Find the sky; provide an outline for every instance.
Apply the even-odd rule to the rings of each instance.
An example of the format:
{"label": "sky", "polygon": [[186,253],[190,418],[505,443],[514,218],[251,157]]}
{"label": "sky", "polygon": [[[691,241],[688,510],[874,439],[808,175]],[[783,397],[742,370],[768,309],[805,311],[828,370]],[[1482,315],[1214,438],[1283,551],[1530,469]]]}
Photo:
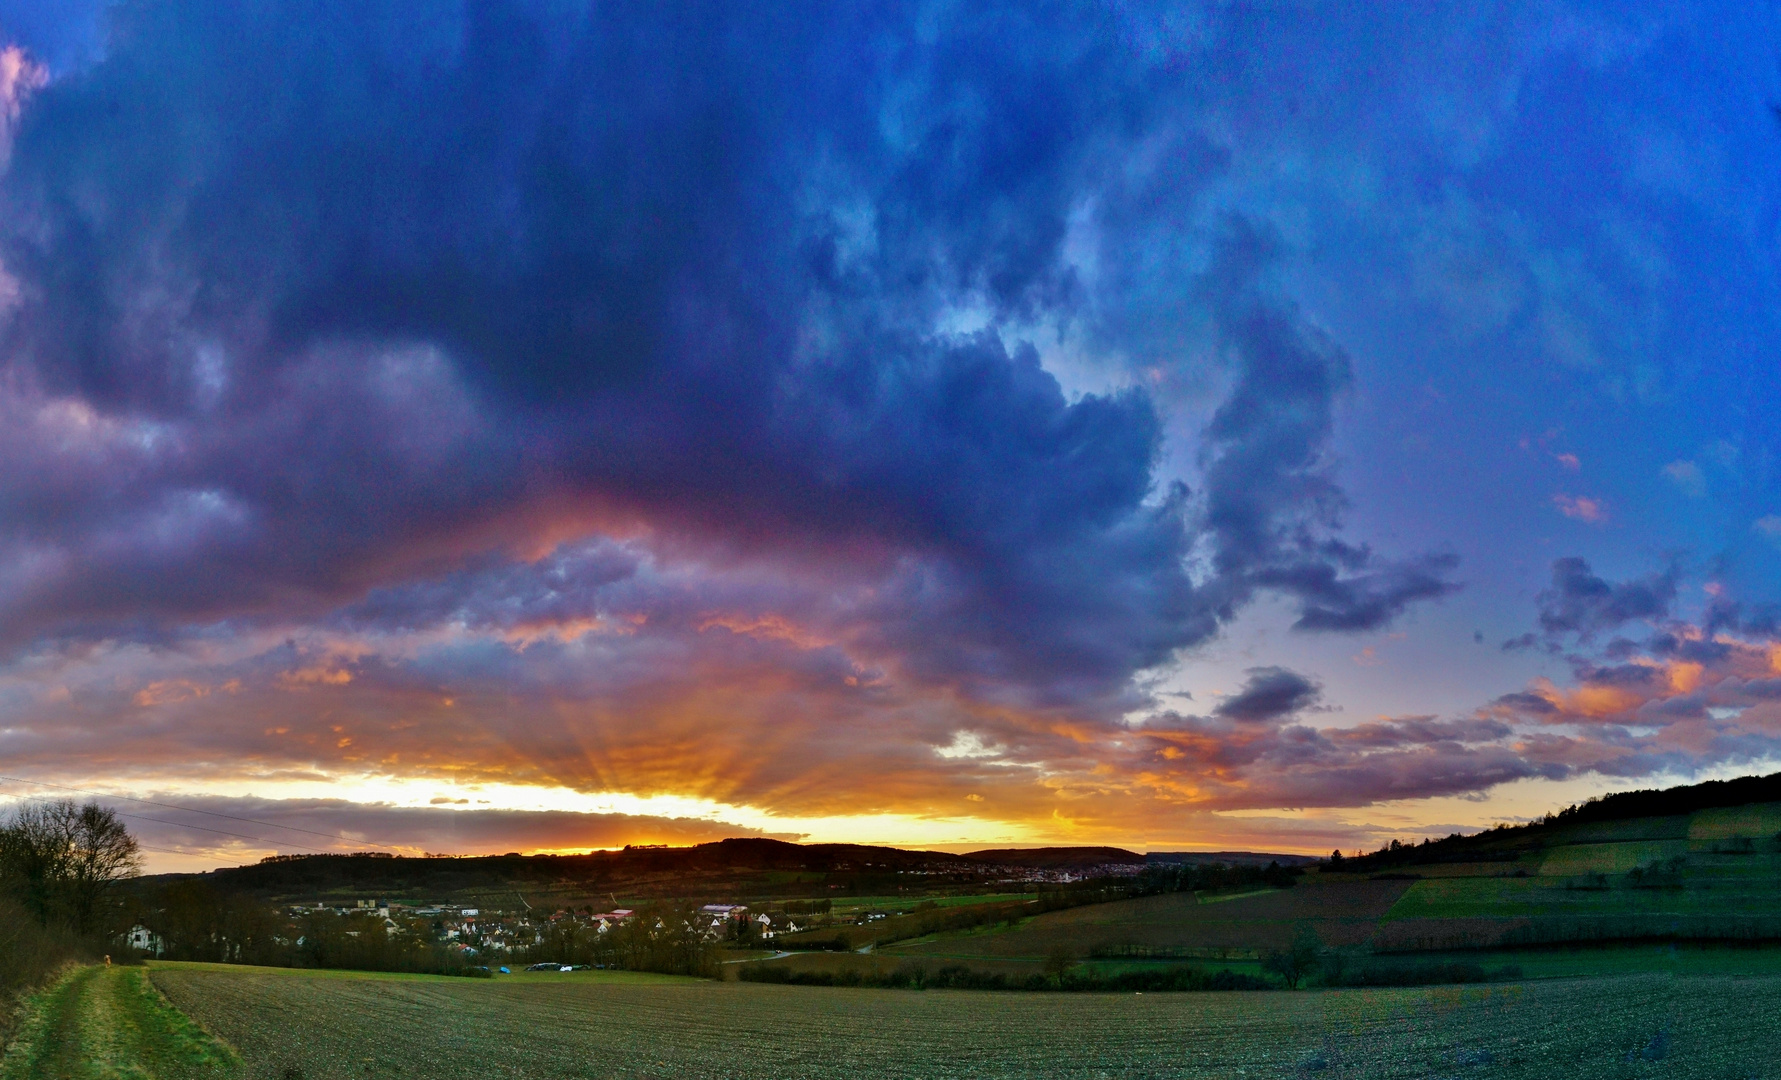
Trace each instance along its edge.
{"label": "sky", "polygon": [[673,4],[0,0],[0,796],[105,798],[128,814],[153,869],[196,869],[312,850],[571,851],[749,835],[941,848],[1098,843],[1148,850],[1344,851],[1532,818],[1604,792],[1781,769],[1781,26],[1772,5],[1200,3]]}

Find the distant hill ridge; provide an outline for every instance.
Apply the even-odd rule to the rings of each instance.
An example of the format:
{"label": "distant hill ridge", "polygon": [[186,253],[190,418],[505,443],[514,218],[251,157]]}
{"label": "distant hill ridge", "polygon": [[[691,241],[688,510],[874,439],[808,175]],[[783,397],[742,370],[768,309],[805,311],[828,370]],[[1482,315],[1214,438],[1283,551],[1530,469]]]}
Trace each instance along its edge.
{"label": "distant hill ridge", "polygon": [[1583,822],[1675,815],[1759,803],[1781,802],[1781,772],[1763,776],[1750,776],[1721,781],[1709,781],[1666,789],[1643,789],[1601,796],[1553,815],[1556,820]]}
{"label": "distant hill ridge", "polygon": [[160,875],[156,880],[197,877],[226,890],[272,895],[367,890],[438,893],[579,882],[603,889],[680,878],[714,881],[743,875],[799,872],[867,879],[913,871],[960,879],[993,877],[1012,872],[1087,873],[1106,866],[1193,862],[1300,865],[1317,861],[1307,856],[1245,852],[1157,852],[1148,856],[1116,847],[1052,847],[989,849],[962,854],[857,844],[801,844],[748,836],[684,847],[633,846],[619,851],[597,851],[582,855],[500,855],[422,858],[363,854],[323,854],[273,857],[261,862],[194,875]]}
{"label": "distant hill ridge", "polygon": [[1561,838],[1582,826],[1598,826],[1604,823],[1680,817],[1705,811],[1781,802],[1781,773],[1657,789],[1643,789],[1600,796],[1523,825],[1503,826],[1470,835],[1457,834],[1419,844],[1389,846],[1369,854],[1343,860],[1345,870],[1371,872],[1442,863],[1511,861]]}

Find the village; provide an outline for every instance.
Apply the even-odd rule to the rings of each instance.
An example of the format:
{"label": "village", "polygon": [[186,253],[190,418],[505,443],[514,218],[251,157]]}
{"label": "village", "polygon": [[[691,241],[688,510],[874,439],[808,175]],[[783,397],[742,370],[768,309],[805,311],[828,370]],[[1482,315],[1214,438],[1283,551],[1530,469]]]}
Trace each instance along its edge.
{"label": "village", "polygon": [[[340,937],[359,938],[380,933],[387,938],[439,946],[469,962],[486,963],[540,948],[553,940],[576,939],[607,934],[639,917],[637,910],[621,906],[598,912],[591,907],[559,908],[545,915],[536,909],[500,910],[481,907],[409,903],[379,899],[363,899],[351,902],[321,901],[284,905],[289,932],[274,939],[281,945],[303,948],[318,918],[337,917]],[[677,913],[683,929],[711,944],[768,942],[778,935],[837,923],[829,914],[829,900],[773,905],[775,909],[754,911],[746,904],[713,903]],[[149,956],[161,956],[167,951],[160,933],[138,923],[127,935],[128,944]],[[884,917],[883,913],[869,912],[840,921],[861,923]],[[533,965],[539,971],[558,964],[541,962]],[[804,910],[794,914],[787,906]]]}

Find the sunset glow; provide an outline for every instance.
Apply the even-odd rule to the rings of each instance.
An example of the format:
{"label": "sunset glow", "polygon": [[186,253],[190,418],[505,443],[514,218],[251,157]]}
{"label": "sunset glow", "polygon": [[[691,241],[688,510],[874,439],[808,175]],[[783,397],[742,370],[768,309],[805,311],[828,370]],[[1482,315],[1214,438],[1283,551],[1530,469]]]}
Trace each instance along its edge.
{"label": "sunset glow", "polygon": [[132,815],[152,869],[202,869],[291,851],[560,852],[750,836],[953,849],[1051,844],[1326,853],[1528,819],[1604,792],[1777,768],[1781,753],[1781,410],[1774,213],[1781,170],[1773,32],[1666,9],[1429,14],[1411,25],[1377,5],[1071,5],[1038,19],[1021,6],[737,11],[676,5],[350,5],[330,12],[175,1],[0,19],[0,773],[5,797],[100,791]]}

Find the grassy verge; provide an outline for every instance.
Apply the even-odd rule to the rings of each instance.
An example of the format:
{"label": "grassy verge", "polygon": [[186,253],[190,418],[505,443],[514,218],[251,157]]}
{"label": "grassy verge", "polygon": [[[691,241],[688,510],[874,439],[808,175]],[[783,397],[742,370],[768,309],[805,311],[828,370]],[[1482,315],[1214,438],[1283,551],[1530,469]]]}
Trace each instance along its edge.
{"label": "grassy verge", "polygon": [[142,967],[87,965],[75,968],[45,990],[27,999],[18,1035],[0,1059],[0,1080],[82,1080],[118,1077],[133,1080],[171,1080],[238,1076],[241,1063],[236,1053],[172,1006],[149,982]]}

